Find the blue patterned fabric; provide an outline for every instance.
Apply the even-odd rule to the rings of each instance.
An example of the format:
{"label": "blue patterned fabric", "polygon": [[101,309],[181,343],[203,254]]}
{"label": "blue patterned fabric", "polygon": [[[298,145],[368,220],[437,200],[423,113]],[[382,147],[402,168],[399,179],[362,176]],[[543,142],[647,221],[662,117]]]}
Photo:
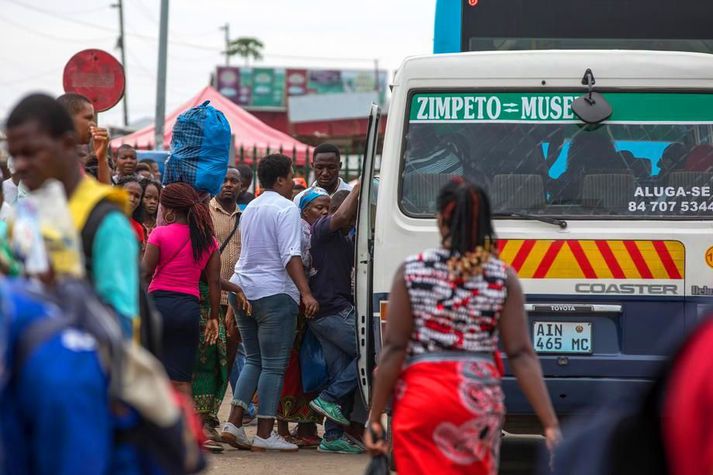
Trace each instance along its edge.
{"label": "blue patterned fabric", "polygon": [[165,171],[163,175],[163,184],[182,182],[188,183],[198,190],[215,195],[219,193],[228,165],[231,142],[231,132],[230,125],[222,112],[209,105],[209,100],[200,105],[188,110],[179,116],[174,126],[171,147],[171,154],[165,165]]}

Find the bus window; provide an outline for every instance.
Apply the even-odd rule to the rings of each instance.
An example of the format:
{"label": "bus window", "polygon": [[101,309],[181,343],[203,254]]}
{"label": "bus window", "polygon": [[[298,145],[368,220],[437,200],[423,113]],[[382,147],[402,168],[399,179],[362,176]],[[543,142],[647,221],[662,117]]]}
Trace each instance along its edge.
{"label": "bus window", "polygon": [[707,217],[713,209],[713,95],[700,94],[604,93],[615,110],[611,120],[597,127],[586,126],[576,119],[569,108],[574,97],[566,94],[486,93],[414,93],[411,101],[400,183],[400,207],[405,214],[416,217],[434,217],[436,210],[436,198],[441,187],[455,176],[465,176],[489,191],[495,215],[531,214],[559,217],[626,218]]}

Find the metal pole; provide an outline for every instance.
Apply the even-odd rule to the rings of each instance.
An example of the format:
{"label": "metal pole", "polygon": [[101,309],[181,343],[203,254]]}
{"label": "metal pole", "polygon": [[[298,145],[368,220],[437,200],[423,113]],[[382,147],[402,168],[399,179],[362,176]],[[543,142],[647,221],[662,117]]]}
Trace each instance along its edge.
{"label": "metal pole", "polygon": [[125,80],[125,86],[123,98],[123,126],[128,126],[128,81],[125,45],[124,15],[123,6],[123,0],[118,0],[116,4],[112,4],[113,7],[118,9],[119,19],[119,37],[117,46],[120,48],[121,56],[121,62],[123,67]]}
{"label": "metal pole", "polygon": [[219,28],[225,32],[225,52],[224,50],[225,58],[225,65],[229,67],[229,61],[230,57],[228,53],[229,46],[230,42],[230,28],[229,23],[227,23],[223,26]]}
{"label": "metal pole", "polygon": [[164,146],[164,135],[165,115],[166,93],[167,59],[168,35],[168,24],[169,0],[161,0],[159,43],[158,66],[156,100],[155,135],[155,149],[159,150],[163,150]]}
{"label": "metal pole", "polygon": [[374,90],[378,93],[380,92],[379,73],[379,60],[374,58],[374,62],[375,86]]}

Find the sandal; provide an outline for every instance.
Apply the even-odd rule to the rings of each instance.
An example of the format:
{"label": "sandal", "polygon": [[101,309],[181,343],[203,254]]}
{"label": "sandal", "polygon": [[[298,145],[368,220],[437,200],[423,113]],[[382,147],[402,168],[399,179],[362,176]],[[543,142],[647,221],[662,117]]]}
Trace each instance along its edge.
{"label": "sandal", "polygon": [[318,436],[306,436],[304,437],[296,437],[296,443],[300,448],[309,449],[316,449],[320,444],[322,439]]}
{"label": "sandal", "polygon": [[203,445],[204,449],[212,453],[222,453],[224,450],[224,446],[219,443],[212,440],[207,440]]}

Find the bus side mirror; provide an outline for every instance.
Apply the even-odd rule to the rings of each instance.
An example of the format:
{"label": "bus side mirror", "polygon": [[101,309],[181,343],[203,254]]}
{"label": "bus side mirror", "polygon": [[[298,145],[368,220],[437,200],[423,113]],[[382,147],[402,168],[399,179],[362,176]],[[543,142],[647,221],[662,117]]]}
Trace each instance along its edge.
{"label": "bus side mirror", "polygon": [[587,124],[598,124],[609,118],[613,112],[611,106],[601,94],[593,91],[593,87],[596,82],[591,69],[587,69],[581,83],[588,87],[588,93],[575,100],[572,104],[572,110],[574,114]]}

